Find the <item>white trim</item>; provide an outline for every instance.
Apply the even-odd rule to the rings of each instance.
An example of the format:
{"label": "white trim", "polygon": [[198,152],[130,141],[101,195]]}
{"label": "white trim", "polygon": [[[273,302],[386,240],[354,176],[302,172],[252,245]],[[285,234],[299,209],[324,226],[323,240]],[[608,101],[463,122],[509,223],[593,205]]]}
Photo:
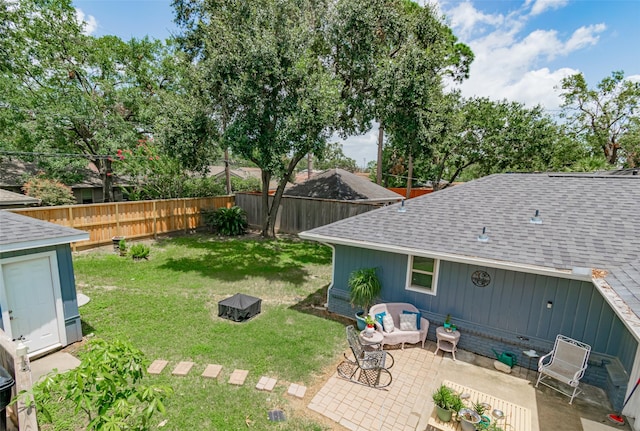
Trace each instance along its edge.
{"label": "white trim", "polygon": [[[440,263],[440,259],[433,258],[434,264],[433,273],[428,273],[424,271],[418,270],[415,272],[431,275],[432,281],[431,289],[427,289],[420,286],[416,286],[411,284],[413,270],[413,260],[416,255],[408,255],[407,274],[405,284],[405,290],[436,296],[437,294],[438,276]],[[425,257],[423,256],[417,256],[420,257]]]}
{"label": "white trim", "polygon": [[[593,278],[592,282],[601,295],[609,305],[638,342],[640,344],[640,319],[628,305],[603,278]],[[638,350],[640,351],[640,346]]]}
{"label": "white trim", "polygon": [[315,234],[306,232],[302,232],[298,236],[303,239],[315,241],[382,251],[406,255],[415,255],[454,262],[500,269],[576,280],[587,281],[591,281],[591,276],[573,273],[570,269],[559,269],[518,263],[485,258],[474,257],[417,249],[391,245],[352,240]]}
{"label": "white trim", "polygon": [[83,233],[81,234],[69,235],[64,237],[50,238],[5,244],[0,244],[0,253],[29,249],[72,243],[73,242],[86,241],[90,239],[89,233]]}
{"label": "white trim", "polygon": [[[2,309],[2,320],[5,332],[11,338],[13,338],[7,297],[6,293],[7,289],[4,284],[3,265],[19,262],[47,258],[48,260],[53,289],[54,301],[54,306],[56,315],[58,334],[58,342],[63,345],[67,345],[64,311],[62,297],[56,250],[47,252],[43,252],[0,259],[0,305]],[[31,352],[30,356],[38,352]],[[43,351],[49,348],[45,348],[38,351]]]}

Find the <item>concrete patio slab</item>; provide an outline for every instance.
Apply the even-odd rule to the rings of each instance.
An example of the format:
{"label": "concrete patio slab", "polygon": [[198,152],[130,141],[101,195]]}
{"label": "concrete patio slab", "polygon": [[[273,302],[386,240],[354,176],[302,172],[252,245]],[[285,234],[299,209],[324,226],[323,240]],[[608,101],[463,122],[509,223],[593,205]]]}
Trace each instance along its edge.
{"label": "concrete patio slab", "polygon": [[249,372],[248,370],[245,370],[235,369],[230,376],[228,384],[239,385],[243,385],[247,377]]}
{"label": "concrete patio slab", "polygon": [[[431,395],[443,380],[448,380],[527,408],[531,410],[531,431],[545,431],[556,429],[567,431],[610,431],[606,423],[606,414],[612,409],[603,391],[585,384],[583,393],[571,405],[567,404],[569,399],[546,387],[534,388],[536,374],[515,366],[509,375],[496,370],[493,366],[494,358],[481,357],[462,350],[457,351],[457,360],[453,361],[450,356],[434,355],[435,343],[428,341],[424,348],[408,346],[403,350],[386,350],[395,357],[395,364],[390,370],[393,380],[390,386],[384,389],[375,389],[344,380],[334,373],[310,401],[308,408],[337,423],[335,429],[345,429],[353,431],[381,430],[424,431],[434,407]],[[617,429],[631,430],[628,424]]]}
{"label": "concrete patio slab", "polygon": [[37,359],[30,363],[32,382],[36,383],[40,378],[56,369],[60,372],[64,372],[75,368],[80,364],[80,360],[68,353],[60,351]]}
{"label": "concrete patio slab", "polygon": [[208,364],[206,368],[202,374],[203,377],[210,378],[214,379],[217,378],[220,373],[222,369],[222,365],[212,364]]}
{"label": "concrete patio slab", "polygon": [[172,375],[181,376],[186,376],[194,365],[194,363],[193,362],[185,361],[181,361],[183,362],[179,362],[172,372]]}
{"label": "concrete patio slab", "polygon": [[154,360],[147,370],[148,373],[156,375],[161,373],[168,363],[168,361],[166,360]]}

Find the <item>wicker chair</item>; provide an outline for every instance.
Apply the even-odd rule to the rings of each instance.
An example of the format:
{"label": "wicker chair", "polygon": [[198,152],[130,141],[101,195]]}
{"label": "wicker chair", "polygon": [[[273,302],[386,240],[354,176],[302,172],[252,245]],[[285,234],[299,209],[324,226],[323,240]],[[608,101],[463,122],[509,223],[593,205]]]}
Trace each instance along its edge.
{"label": "wicker chair", "polygon": [[[570,397],[569,405],[573,400],[581,391],[578,390],[579,382],[585,372],[591,349],[591,346],[563,335],[557,335],[553,350],[540,358],[538,367],[539,375],[537,380],[536,387],[541,383],[561,393]],[[566,392],[544,382],[544,379],[549,377],[568,385],[573,388],[573,392]]]}
{"label": "wicker chair", "polygon": [[388,369],[393,365],[393,357],[385,351],[379,350],[370,350],[363,346],[354,327],[350,325],[346,327],[347,340],[355,359],[350,359],[345,352],[345,360],[340,363],[337,368],[338,375],[353,382],[367,386],[377,388],[383,388],[389,386],[392,381],[392,376]]}

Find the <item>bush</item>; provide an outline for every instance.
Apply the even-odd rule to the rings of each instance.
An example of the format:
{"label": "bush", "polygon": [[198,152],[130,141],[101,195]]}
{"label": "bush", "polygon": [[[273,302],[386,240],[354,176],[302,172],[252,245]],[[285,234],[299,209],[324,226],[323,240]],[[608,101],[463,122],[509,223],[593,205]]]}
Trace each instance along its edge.
{"label": "bush", "polygon": [[231,185],[233,192],[261,192],[261,181],[257,178],[251,177],[244,179],[235,177],[231,177]]}
{"label": "bush", "polygon": [[237,206],[234,206],[230,208],[220,208],[216,210],[202,210],[205,225],[213,231],[217,232],[222,235],[231,236],[243,235],[246,231],[248,224],[246,213],[243,209]]}
{"label": "bush", "polygon": [[23,192],[27,195],[41,200],[42,206],[72,205],[77,203],[75,198],[71,190],[71,188],[57,181],[45,178],[36,176],[29,178],[22,188]]}
{"label": "bush", "polygon": [[148,257],[150,253],[150,247],[147,245],[139,243],[132,245],[129,250],[129,254],[132,258],[137,259],[148,259]]}

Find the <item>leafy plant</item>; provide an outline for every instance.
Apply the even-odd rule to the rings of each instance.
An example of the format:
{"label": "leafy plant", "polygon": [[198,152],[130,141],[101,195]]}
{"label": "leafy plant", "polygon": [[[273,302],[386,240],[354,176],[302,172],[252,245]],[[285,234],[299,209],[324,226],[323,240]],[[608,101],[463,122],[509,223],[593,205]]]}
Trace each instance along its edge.
{"label": "leafy plant", "polygon": [[127,248],[127,244],[125,239],[123,237],[118,243],[118,248],[121,254],[124,253],[126,253]]}
{"label": "leafy plant", "polygon": [[71,190],[71,188],[55,180],[34,176],[27,180],[23,186],[22,189],[27,196],[30,196],[41,200],[41,204],[44,206],[71,205],[76,204],[76,200]]}
{"label": "leafy plant", "polygon": [[443,409],[451,411],[459,411],[463,406],[462,400],[460,398],[452,389],[448,387],[443,384],[431,395],[435,405]]}
{"label": "leafy plant", "polygon": [[118,341],[108,342],[101,340],[92,340],[84,351],[80,353],[81,363],[77,368],[63,373],[50,374],[33,386],[32,392],[38,411],[38,419],[48,422],[52,421],[48,406],[63,400],[71,401],[75,406],[75,413],[84,412],[88,422],[87,429],[96,430],[149,430],[150,420],[156,411],[165,413],[164,400],[174,392],[167,386],[152,385],[148,386],[141,384],[147,364],[142,352],[128,343]]}
{"label": "leafy plant", "polygon": [[148,259],[148,257],[150,253],[150,248],[147,244],[138,243],[131,246],[129,252],[132,258],[137,259]]}
{"label": "leafy plant", "polygon": [[375,320],[369,315],[367,315],[364,317],[365,323],[368,327],[369,326],[373,327],[375,324]]}
{"label": "leafy plant", "polygon": [[241,208],[237,206],[234,206],[230,208],[219,208],[216,210],[203,210],[202,213],[204,218],[204,222],[206,226],[222,235],[233,236],[243,235],[246,231],[248,224],[246,212]]}
{"label": "leafy plant", "polygon": [[353,306],[357,306],[364,309],[365,314],[367,314],[369,307],[380,293],[382,288],[376,272],[376,268],[361,268],[352,272],[348,280],[348,285],[350,288],[350,301]]}

